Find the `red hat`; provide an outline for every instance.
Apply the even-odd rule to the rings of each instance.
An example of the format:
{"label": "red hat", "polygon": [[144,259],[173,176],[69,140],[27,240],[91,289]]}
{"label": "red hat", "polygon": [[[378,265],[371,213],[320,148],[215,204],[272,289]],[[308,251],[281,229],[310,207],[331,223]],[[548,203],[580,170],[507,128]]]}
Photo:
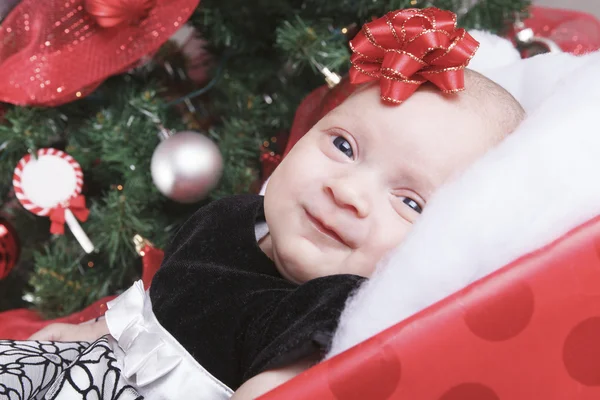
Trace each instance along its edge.
{"label": "red hat", "polygon": [[0,101],[21,105],[57,105],[72,101],[89,93],[109,76],[127,69],[144,56],[157,50],[176,31],[184,24],[198,5],[198,0],[24,0],[5,18],[0,27]]}

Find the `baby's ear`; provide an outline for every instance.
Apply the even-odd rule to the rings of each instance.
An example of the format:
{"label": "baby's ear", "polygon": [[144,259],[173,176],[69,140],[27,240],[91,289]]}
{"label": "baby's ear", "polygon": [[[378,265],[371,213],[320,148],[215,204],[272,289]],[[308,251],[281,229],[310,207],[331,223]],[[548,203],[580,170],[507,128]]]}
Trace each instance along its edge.
{"label": "baby's ear", "polygon": [[521,59],[521,57],[518,51],[510,40],[501,37],[484,31],[476,30],[472,30],[468,32],[480,43],[480,47],[470,62],[467,68],[480,72],[510,64]]}

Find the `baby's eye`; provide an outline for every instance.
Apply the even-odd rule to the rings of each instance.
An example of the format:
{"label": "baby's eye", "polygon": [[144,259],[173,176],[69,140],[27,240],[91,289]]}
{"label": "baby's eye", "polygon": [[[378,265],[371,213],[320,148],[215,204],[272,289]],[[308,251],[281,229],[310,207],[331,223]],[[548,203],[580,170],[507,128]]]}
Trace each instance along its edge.
{"label": "baby's eye", "polygon": [[415,211],[420,214],[422,213],[422,207],[414,200],[408,197],[403,196],[399,196],[399,197],[402,201],[405,204]]}
{"label": "baby's eye", "polygon": [[333,141],[334,146],[343,153],[349,158],[353,158],[354,157],[354,153],[351,145],[344,137],[340,136],[335,136],[334,140]]}

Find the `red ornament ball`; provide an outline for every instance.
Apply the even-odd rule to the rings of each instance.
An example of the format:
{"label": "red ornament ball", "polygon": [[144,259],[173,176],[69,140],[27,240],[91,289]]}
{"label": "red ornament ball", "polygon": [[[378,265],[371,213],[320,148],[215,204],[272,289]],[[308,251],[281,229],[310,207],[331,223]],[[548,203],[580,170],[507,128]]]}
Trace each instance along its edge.
{"label": "red ornament ball", "polygon": [[0,217],[0,280],[6,278],[17,262],[20,252],[20,244],[15,230],[11,224],[6,220]]}

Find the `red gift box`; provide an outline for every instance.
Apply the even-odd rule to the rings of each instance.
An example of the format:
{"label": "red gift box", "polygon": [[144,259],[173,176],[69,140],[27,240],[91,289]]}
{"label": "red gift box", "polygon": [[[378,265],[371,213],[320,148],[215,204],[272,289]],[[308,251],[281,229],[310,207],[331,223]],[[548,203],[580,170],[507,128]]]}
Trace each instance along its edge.
{"label": "red gift box", "polygon": [[462,400],[547,400],[600,399],[600,216],[547,246],[518,260],[400,323],[337,356],[314,367],[260,398],[264,400],[280,399],[359,400],[407,399]]}

